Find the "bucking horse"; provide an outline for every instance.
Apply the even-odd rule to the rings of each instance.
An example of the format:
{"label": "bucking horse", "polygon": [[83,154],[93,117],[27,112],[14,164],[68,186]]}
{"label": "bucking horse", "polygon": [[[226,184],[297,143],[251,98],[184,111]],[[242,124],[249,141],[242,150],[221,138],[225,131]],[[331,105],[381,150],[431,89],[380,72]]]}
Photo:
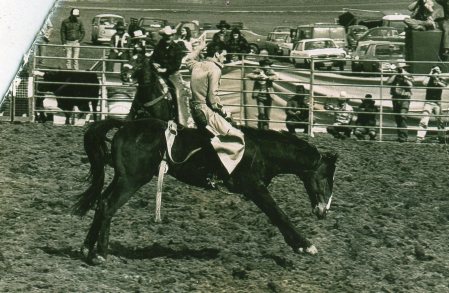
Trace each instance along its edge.
{"label": "bucking horse", "polygon": [[[284,132],[246,127],[239,127],[245,138],[245,151],[242,159],[233,172],[229,175],[220,160],[210,141],[210,137],[205,129],[197,129],[178,126],[177,133],[173,144],[167,144],[168,115],[172,107],[164,97],[163,90],[155,84],[153,79],[151,88],[141,88],[137,103],[143,106],[143,112],[150,113],[154,118],[131,120],[117,120],[113,119],[95,122],[89,125],[84,136],[84,147],[90,163],[90,185],[79,197],[74,207],[74,213],[84,217],[91,209],[95,210],[94,218],[83,244],[82,251],[88,263],[97,264],[105,261],[108,253],[109,232],[112,218],[120,207],[124,205],[137,190],[157,176],[162,161],[168,165],[168,174],[187,184],[210,189],[210,173],[215,174],[229,191],[243,195],[255,203],[279,230],[287,243],[293,250],[313,254],[317,253],[316,247],[294,227],[287,215],[281,210],[270,194],[267,187],[275,176],[282,174],[294,174],[303,182],[311,204],[313,213],[320,219],[325,218],[331,204],[337,157],[336,153],[322,153],[313,145],[294,135]],[[107,163],[114,168],[114,177],[107,187],[103,190],[105,183],[105,170]],[[112,129],[118,129],[110,142],[108,134]],[[155,111],[166,106],[165,111]],[[155,74],[150,71],[144,74]]]}

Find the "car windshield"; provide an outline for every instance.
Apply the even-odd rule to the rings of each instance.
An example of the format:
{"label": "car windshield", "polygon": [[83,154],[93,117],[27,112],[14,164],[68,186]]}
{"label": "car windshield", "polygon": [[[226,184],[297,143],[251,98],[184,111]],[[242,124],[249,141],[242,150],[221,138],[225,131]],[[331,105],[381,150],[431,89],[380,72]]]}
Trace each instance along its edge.
{"label": "car windshield", "polygon": [[345,37],[345,29],[342,27],[317,27],[315,28],[314,29],[314,38],[325,38],[340,39],[344,39]]}
{"label": "car windshield", "polygon": [[102,25],[115,25],[118,21],[122,21],[123,19],[119,17],[102,17],[99,22],[101,26]]}
{"label": "car windshield", "polygon": [[314,41],[308,42],[305,44],[305,50],[323,49],[328,48],[335,48],[337,47],[334,42],[333,42],[329,40],[322,40],[318,41]]}
{"label": "car windshield", "polygon": [[391,37],[398,36],[399,34],[398,30],[394,29],[379,29],[371,31],[369,35],[371,36],[382,37]]}
{"label": "car windshield", "polygon": [[394,44],[386,44],[384,45],[377,45],[375,51],[375,55],[378,56],[402,56],[404,52],[404,45]]}

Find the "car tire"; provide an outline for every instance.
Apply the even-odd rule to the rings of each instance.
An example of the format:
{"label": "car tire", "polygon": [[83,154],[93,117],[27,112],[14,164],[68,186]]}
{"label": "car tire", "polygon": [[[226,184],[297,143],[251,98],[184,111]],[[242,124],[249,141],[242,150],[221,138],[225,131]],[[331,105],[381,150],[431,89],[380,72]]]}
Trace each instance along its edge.
{"label": "car tire", "polygon": [[260,51],[259,50],[258,46],[255,44],[249,44],[250,52],[250,53],[255,54],[259,54]]}

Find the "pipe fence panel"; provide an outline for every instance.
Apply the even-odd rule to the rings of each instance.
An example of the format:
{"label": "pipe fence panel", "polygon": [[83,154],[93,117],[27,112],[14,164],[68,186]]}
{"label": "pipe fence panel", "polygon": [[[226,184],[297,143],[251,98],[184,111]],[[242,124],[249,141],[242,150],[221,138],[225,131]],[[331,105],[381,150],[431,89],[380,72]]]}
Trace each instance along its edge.
{"label": "pipe fence panel", "polygon": [[[341,125],[342,128],[356,129],[364,127],[357,124],[357,117],[373,114],[377,123],[368,127],[377,131],[376,140],[395,140],[398,129],[398,113],[394,112],[393,102],[390,94],[391,85],[386,82],[393,75],[398,73],[393,70],[383,70],[383,62],[393,64],[390,60],[380,61],[379,72],[352,72],[350,59],[346,60],[346,67],[335,69],[331,66],[324,67],[321,65],[333,62],[333,58],[308,58],[307,62],[298,61],[297,56],[295,64],[290,63],[292,58],[284,56],[272,56],[249,54],[236,54],[241,56],[242,61],[227,64],[223,70],[220,92],[223,102],[229,109],[238,124],[254,127],[267,127],[277,130],[287,130],[287,112],[293,113],[289,110],[309,111],[307,117],[289,122],[290,126],[299,126],[296,132],[306,132],[310,136],[327,131],[328,127],[333,125],[337,116],[343,112],[335,107],[342,94],[346,95],[353,110],[354,119],[350,125]],[[27,119],[33,121],[35,117],[41,113],[60,115],[67,113],[89,114],[92,120],[92,114],[98,114],[103,119],[110,117],[125,117],[134,97],[135,85],[123,84],[120,78],[120,71],[123,60],[108,60],[109,47],[81,46],[81,53],[85,49],[94,50],[95,54],[80,58],[80,72],[88,72],[97,74],[100,89],[96,97],[56,96],[47,92],[39,92],[36,88],[47,83],[39,75],[39,71],[54,72],[74,72],[51,66],[43,66],[37,61],[43,60],[45,64],[63,64],[66,60],[59,45],[48,45],[47,56],[34,56],[32,64],[25,67],[15,79],[7,96],[3,99],[0,110],[0,116],[4,120]],[[423,110],[431,101],[426,101],[426,92],[435,88],[424,86],[423,81],[428,74],[409,74],[414,80],[407,113],[401,113],[407,124],[402,130],[407,130],[413,140],[417,132],[426,130],[430,137],[446,131],[448,126],[449,99],[448,88],[442,88],[442,100],[433,102],[440,106],[441,111],[429,114]],[[269,58],[274,61],[272,68],[279,78],[273,82],[270,103],[261,103],[253,97],[256,92],[253,79],[249,78],[248,74],[259,68],[259,61],[264,58]],[[56,99],[97,99],[98,105],[95,109],[91,103],[89,111],[80,111],[76,108],[66,112],[58,108]],[[294,94],[298,85],[302,85],[305,90],[304,94],[308,108],[293,108],[286,105]],[[366,94],[370,94],[377,108],[376,112],[370,112],[360,108]],[[190,73],[185,69],[180,70],[182,77],[187,83],[190,79]],[[71,85],[84,86],[93,86],[92,84],[76,82]],[[442,79],[449,79],[449,74],[442,73]],[[301,68],[301,63],[306,63],[308,68]],[[67,85],[67,82],[52,83]],[[262,116],[268,110],[269,116]],[[409,64],[423,62],[405,62]],[[441,61],[435,64],[441,66]]]}

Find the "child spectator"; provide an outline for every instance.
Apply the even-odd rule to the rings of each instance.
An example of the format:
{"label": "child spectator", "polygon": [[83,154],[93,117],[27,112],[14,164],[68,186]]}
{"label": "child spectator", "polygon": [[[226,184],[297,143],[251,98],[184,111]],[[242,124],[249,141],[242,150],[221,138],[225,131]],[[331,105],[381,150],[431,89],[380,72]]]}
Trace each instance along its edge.
{"label": "child spectator", "polygon": [[332,125],[327,127],[327,132],[336,138],[342,139],[349,138],[352,130],[351,127],[347,127],[351,124],[353,116],[353,108],[348,104],[349,100],[345,91],[342,91],[339,98],[337,102],[337,106],[330,105],[326,105],[325,108],[327,110],[333,110],[334,112],[335,121]]}

